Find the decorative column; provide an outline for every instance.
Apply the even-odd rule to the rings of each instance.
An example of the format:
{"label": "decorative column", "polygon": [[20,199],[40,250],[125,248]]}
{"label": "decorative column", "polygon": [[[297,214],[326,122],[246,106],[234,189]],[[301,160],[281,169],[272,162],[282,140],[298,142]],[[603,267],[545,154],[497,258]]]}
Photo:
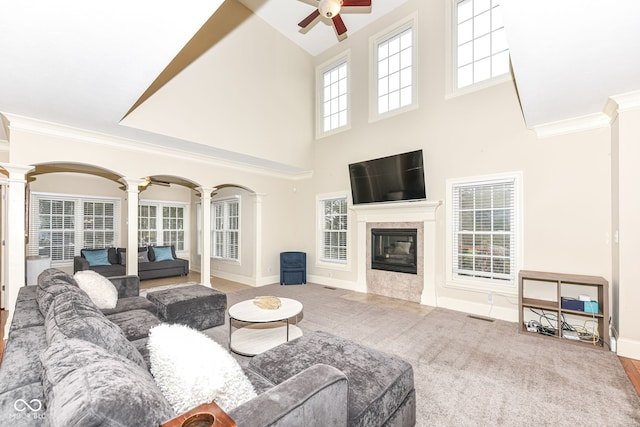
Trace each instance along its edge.
{"label": "decorative column", "polygon": [[206,187],[198,187],[197,189],[201,195],[201,234],[201,240],[202,243],[200,265],[201,277],[201,285],[211,287],[211,221],[211,195],[214,188]]}
{"label": "decorative column", "polygon": [[6,271],[5,296],[4,306],[9,313],[4,333],[6,338],[10,327],[19,289],[25,285],[26,233],[25,209],[26,205],[25,191],[26,187],[26,174],[32,170],[33,166],[0,163],[0,167],[9,172],[8,185],[8,222],[10,226],[5,237],[4,255]]}
{"label": "decorative column", "polygon": [[127,230],[126,275],[138,275],[138,254],[137,250],[139,245],[138,238],[138,219],[139,185],[144,181],[140,179],[122,177],[127,187]]}
{"label": "decorative column", "polygon": [[254,253],[254,260],[255,286],[262,286],[268,283],[262,283],[263,279],[262,268],[262,219],[262,200],[264,195],[262,194],[253,193],[255,208]]}

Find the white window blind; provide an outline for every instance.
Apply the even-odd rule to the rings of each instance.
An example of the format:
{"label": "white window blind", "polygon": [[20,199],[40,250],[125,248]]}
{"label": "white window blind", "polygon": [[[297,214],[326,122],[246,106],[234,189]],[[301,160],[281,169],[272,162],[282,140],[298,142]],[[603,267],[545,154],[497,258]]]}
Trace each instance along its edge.
{"label": "white window blind", "polygon": [[52,263],[67,263],[72,261],[74,256],[79,254],[82,248],[100,248],[117,246],[119,233],[119,201],[115,199],[101,199],[79,196],[42,193],[32,193],[30,198],[29,219],[29,239],[27,247],[28,255],[50,256]]}
{"label": "white window blind", "polygon": [[499,76],[509,73],[509,53],[499,0],[457,0],[455,4],[455,18],[456,60],[456,85],[458,89]]}
{"label": "white window blind", "polygon": [[218,258],[231,260],[235,261],[239,259],[239,244],[240,222],[240,203],[238,199],[229,199],[212,202],[212,234],[211,238],[212,250],[212,256]]}
{"label": "white window blind", "polygon": [[513,283],[515,279],[516,270],[516,225],[515,178],[500,180],[454,184],[452,188],[453,258],[453,274],[460,278],[478,278]]}
{"label": "white window blind", "polygon": [[341,197],[320,200],[321,220],[321,245],[320,252],[322,261],[346,263],[347,259],[347,231],[348,227],[347,218],[347,201],[346,197]]}

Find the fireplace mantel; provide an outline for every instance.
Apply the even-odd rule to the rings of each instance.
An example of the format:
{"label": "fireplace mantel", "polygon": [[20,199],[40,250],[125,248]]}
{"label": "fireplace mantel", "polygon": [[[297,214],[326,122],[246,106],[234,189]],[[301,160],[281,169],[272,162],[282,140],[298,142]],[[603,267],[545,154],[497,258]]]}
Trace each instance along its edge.
{"label": "fireplace mantel", "polygon": [[350,208],[356,213],[358,222],[403,222],[428,221],[435,221],[435,216],[437,208],[442,205],[442,201],[415,201],[413,202],[394,202],[371,204],[365,204],[355,205]]}
{"label": "fireplace mantel", "polygon": [[374,204],[364,204],[352,206],[351,210],[356,214],[357,226],[357,240],[358,244],[357,257],[357,265],[358,275],[357,290],[361,292],[367,292],[367,223],[403,223],[420,222],[424,223],[423,241],[421,253],[424,258],[424,284],[420,301],[422,305],[437,306],[435,287],[435,260],[436,238],[436,211],[443,201],[416,201],[414,202],[394,202]]}

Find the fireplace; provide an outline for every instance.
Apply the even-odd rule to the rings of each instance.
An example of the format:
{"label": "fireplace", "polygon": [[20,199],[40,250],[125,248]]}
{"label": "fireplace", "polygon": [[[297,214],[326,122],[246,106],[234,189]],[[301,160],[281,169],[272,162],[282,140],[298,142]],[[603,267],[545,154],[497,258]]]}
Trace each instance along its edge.
{"label": "fireplace", "polygon": [[414,274],[417,274],[417,229],[413,228],[371,228],[371,269],[383,270]]}

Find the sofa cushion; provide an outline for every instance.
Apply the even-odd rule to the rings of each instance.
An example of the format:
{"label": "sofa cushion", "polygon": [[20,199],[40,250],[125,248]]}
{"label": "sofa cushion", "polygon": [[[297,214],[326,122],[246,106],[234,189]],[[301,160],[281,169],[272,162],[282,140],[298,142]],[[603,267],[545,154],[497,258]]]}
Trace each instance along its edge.
{"label": "sofa cushion", "polygon": [[108,319],[115,324],[122,330],[129,341],[132,341],[147,337],[150,329],[160,324],[160,320],[155,315],[144,309],[136,309],[113,314],[107,316]]}
{"label": "sofa cushion", "polygon": [[56,268],[48,268],[39,274],[37,282],[39,287],[41,283],[45,283],[54,278],[60,279],[70,284],[78,286],[77,284],[72,276],[63,271]]}
{"label": "sofa cushion", "polygon": [[39,280],[36,291],[36,298],[41,314],[46,317],[52,303],[57,296],[66,293],[73,293],[85,298],[89,301],[91,300],[86,293],[78,287],[74,279],[74,284],[70,284],[68,281],[58,277],[54,277],[47,280]]}
{"label": "sofa cushion", "polygon": [[112,282],[104,276],[92,270],[83,270],[75,273],[74,278],[78,284],[79,287],[86,292],[89,297],[96,305],[99,309],[112,309],[116,306],[118,298],[118,291]]}
{"label": "sofa cushion", "polygon": [[35,299],[31,299],[27,300],[17,300],[10,328],[10,332],[27,327],[36,326],[44,326],[44,318]]}
{"label": "sofa cushion", "polygon": [[45,400],[41,383],[39,377],[38,380],[32,383],[26,384],[4,392],[0,392],[0,419],[4,424],[13,427],[37,427],[46,425],[46,413]]}
{"label": "sofa cushion", "polygon": [[249,362],[249,368],[278,385],[289,378],[318,363],[328,364],[340,370],[347,376],[349,384],[349,426],[381,425],[379,423],[390,418],[397,410],[403,406],[406,399],[414,391],[413,371],[412,366],[402,359],[363,346],[356,343],[325,332],[315,332],[283,344],[256,356]]}
{"label": "sofa cushion", "polygon": [[228,411],[256,396],[255,390],[238,363],[228,352],[217,343],[202,333],[183,325],[163,324],[151,329],[148,341],[151,372],[160,388],[177,413],[184,412],[206,402],[214,400],[223,410]]}
{"label": "sofa cushion", "polygon": [[96,426],[100,425],[119,426],[157,426],[174,416],[170,406],[148,372],[136,364],[89,342],[73,339],[54,342],[42,355],[43,373],[43,385],[47,401],[47,418],[51,426]]}
{"label": "sofa cushion", "polygon": [[171,261],[175,259],[171,246],[159,246],[150,248],[150,252],[153,251],[154,256],[154,262],[167,261]]}
{"label": "sofa cushion", "polygon": [[145,310],[149,312],[154,315],[157,315],[157,309],[155,305],[150,301],[146,298],[142,296],[136,296],[130,297],[119,298],[115,307],[111,309],[101,309],[102,313],[109,318],[110,315],[127,311],[136,310]]}
{"label": "sofa cushion", "polygon": [[45,332],[41,326],[33,326],[12,331],[8,340],[7,340],[2,361],[2,368],[0,371],[0,392],[6,391],[31,383],[39,381],[41,368],[39,355],[47,346],[47,342],[45,336]]}
{"label": "sofa cushion", "polygon": [[108,250],[109,249],[105,248],[100,249],[81,249],[81,256],[85,258],[91,267],[109,265],[113,264],[109,261]]}
{"label": "sofa cushion", "polygon": [[[117,263],[121,264],[122,265],[126,265],[126,248],[117,248]],[[140,253],[149,251],[147,247],[138,247],[138,251],[139,261],[140,263]],[[147,254],[147,260],[149,259]]]}
{"label": "sofa cushion", "polygon": [[117,354],[130,360],[142,367],[146,365],[141,355],[127,339],[122,330],[112,322],[108,320],[92,302],[84,300],[73,294],[67,293],[56,297],[45,319],[45,328],[47,341],[50,345],[58,341],[74,338],[85,340],[99,346],[112,353]]}
{"label": "sofa cushion", "polygon": [[184,260],[178,259],[173,260],[168,260],[160,262],[156,262],[140,263],[139,266],[139,271],[152,271],[166,269],[184,269]]}
{"label": "sofa cushion", "polygon": [[142,263],[147,263],[151,261],[153,261],[149,259],[149,252],[146,250],[142,251],[139,251],[138,253],[138,257],[137,259],[139,264]]}
{"label": "sofa cushion", "polygon": [[90,269],[106,277],[110,277],[124,275],[126,272],[126,267],[119,264],[109,264],[111,265],[90,267]]}

